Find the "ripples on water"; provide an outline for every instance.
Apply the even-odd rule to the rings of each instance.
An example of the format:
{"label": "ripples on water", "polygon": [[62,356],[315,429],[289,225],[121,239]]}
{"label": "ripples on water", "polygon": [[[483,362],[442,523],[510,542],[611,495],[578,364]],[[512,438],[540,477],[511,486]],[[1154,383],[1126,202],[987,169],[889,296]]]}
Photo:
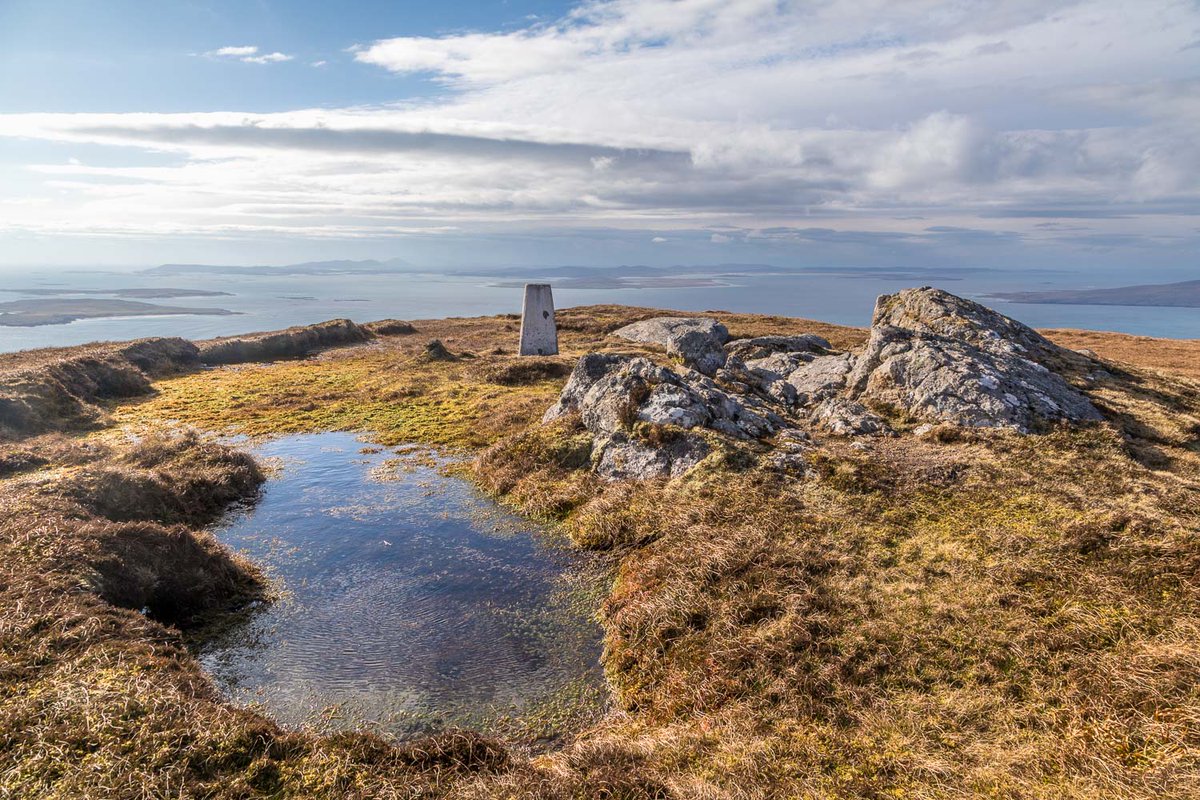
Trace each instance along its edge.
{"label": "ripples on water", "polygon": [[266,568],[283,593],[278,601],[260,608],[197,647],[201,662],[235,703],[257,703],[282,724],[308,724],[322,730],[364,727],[402,737],[451,726],[471,726],[538,738],[553,737],[594,714],[603,696],[599,628],[591,617],[601,580],[600,567],[562,546],[534,524],[502,511],[462,480],[441,475],[434,464],[408,462],[397,469],[394,453],[363,454],[363,445],[350,434],[290,436],[263,444],[257,455],[282,463],[257,506],[216,532],[222,540]]}

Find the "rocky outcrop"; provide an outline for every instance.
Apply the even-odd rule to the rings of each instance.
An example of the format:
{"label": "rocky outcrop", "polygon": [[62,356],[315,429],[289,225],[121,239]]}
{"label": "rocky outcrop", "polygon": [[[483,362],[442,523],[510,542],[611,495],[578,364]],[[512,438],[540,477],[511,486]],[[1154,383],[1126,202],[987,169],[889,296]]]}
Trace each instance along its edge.
{"label": "rocky outcrop", "polygon": [[[754,367],[731,355],[726,361],[726,365],[715,374],[715,379],[722,385],[744,394],[756,394],[770,401],[789,408],[795,404],[795,390],[784,380],[779,372],[761,365],[766,359],[759,360]],[[771,358],[782,358],[788,354],[780,354]]]}
{"label": "rocky outcrop", "polygon": [[641,442],[624,435],[618,435],[609,439],[602,447],[596,467],[597,474],[613,480],[630,479],[642,480],[657,477],[678,477],[693,467],[709,454],[711,450],[708,444],[700,437],[684,435],[674,437],[665,443],[650,444]]}
{"label": "rocky outcrop", "polygon": [[787,382],[796,390],[797,403],[802,406],[809,406],[828,399],[840,393],[845,388],[848,376],[854,365],[854,357],[847,353],[816,358],[799,366],[787,375]]}
{"label": "rocky outcrop", "polygon": [[[814,335],[757,337],[730,341],[724,326],[708,318],[663,317],[633,324],[615,332],[628,340],[658,344],[694,369],[677,371],[638,357],[594,353],[579,360],[557,404],[546,413],[546,421],[576,411],[597,440],[596,471],[610,478],[675,476],[697,464],[711,449],[703,430],[741,440],[763,440],[773,448],[764,462],[789,473],[805,472],[805,454],[813,445],[810,432],[846,436],[896,435],[883,414],[906,420],[1033,432],[1057,421],[1082,422],[1101,417],[1086,396],[1063,376],[1088,363],[1082,355],[1060,348],[1026,326],[971,301],[934,289],[922,287],[879,298],[868,343],[860,354],[835,352],[828,341]],[[655,426],[655,436],[639,436],[641,422]]]}
{"label": "rocky outcrop", "polygon": [[761,359],[777,354],[800,354],[823,355],[833,350],[830,343],[823,338],[813,334],[804,334],[795,336],[765,336],[734,340],[727,343],[725,349],[728,355],[736,356],[746,361]]}
{"label": "rocky outcrop", "polygon": [[844,436],[857,436],[875,434],[891,434],[892,430],[885,420],[858,402],[844,397],[834,396],[819,403],[810,410],[810,418],[815,424],[831,433]]}
{"label": "rocky outcrop", "polygon": [[592,433],[611,434],[628,429],[637,422],[674,426],[682,429],[707,428],[741,439],[753,439],[772,433],[784,425],[782,419],[757,398],[735,396],[725,391],[713,380],[693,371],[682,373],[656,365],[644,358],[605,354],[590,354],[580,359],[558,401],[544,416],[544,422],[572,412],[580,413],[584,424]]}
{"label": "rocky outcrop", "polygon": [[909,331],[917,335],[934,336],[955,341],[998,356],[1021,356],[1049,366],[1059,366],[1070,359],[1070,351],[1059,347],[1027,326],[980,304],[931,287],[923,287],[878,297],[873,315],[872,331],[889,327]]}
{"label": "rocky outcrop", "polygon": [[921,288],[881,297],[877,302],[870,339],[847,379],[848,395],[857,400],[891,405],[918,419],[975,427],[1006,428],[1028,433],[1056,421],[1077,422],[1101,418],[1089,400],[1056,370],[1072,364],[1080,356],[1057,346],[1028,327],[976,303],[936,289]]}
{"label": "rocky outcrop", "polygon": [[[745,440],[768,436],[783,427],[784,421],[757,397],[736,396],[722,389],[715,381],[692,370],[682,373],[657,365],[644,358],[605,354],[589,354],[579,360],[557,403],[543,415],[547,422],[569,413],[579,413],[585,427],[597,437],[597,471],[609,477],[650,477],[679,474],[697,463],[710,451],[702,438],[692,433],[704,429]],[[634,435],[639,423],[672,427],[680,434],[666,439],[668,445],[654,447],[638,441]]]}
{"label": "rocky outcrop", "polygon": [[613,335],[640,343],[654,344],[664,347],[669,355],[701,373],[710,376],[726,364],[726,353],[722,346],[729,340],[729,333],[725,326],[713,319],[701,317],[659,317],[630,324],[614,331]]}

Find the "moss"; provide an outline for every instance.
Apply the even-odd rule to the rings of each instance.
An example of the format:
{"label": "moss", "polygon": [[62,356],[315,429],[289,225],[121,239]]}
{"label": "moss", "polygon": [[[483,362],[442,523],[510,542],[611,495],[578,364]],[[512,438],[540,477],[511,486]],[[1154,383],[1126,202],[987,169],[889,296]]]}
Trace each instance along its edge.
{"label": "moss", "polygon": [[467,449],[487,446],[504,432],[533,421],[558,393],[558,386],[544,381],[525,386],[501,387],[475,377],[479,371],[457,363],[425,362],[417,358],[398,361],[376,352],[355,358],[287,362],[209,371],[158,382],[156,395],[139,404],[115,409],[118,423],[145,423],[169,420],[210,429],[256,436],[322,430],[370,430],[383,445],[413,442]]}

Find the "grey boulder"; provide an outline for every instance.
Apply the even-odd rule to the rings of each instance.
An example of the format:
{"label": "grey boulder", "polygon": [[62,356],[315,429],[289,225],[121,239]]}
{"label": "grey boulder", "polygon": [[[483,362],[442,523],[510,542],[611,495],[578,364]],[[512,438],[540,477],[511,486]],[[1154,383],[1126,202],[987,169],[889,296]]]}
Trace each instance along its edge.
{"label": "grey boulder", "polygon": [[808,406],[827,399],[836,395],[845,389],[848,376],[854,365],[854,357],[848,353],[822,356],[798,366],[787,374],[786,380],[793,388],[796,394],[796,401],[799,405]]}
{"label": "grey boulder", "polygon": [[626,436],[614,436],[605,443],[596,466],[596,474],[611,480],[631,479],[636,480],[680,476],[695,466],[709,454],[710,448],[702,438],[682,434],[664,445],[654,446],[633,440]]}
{"label": "grey boulder", "polygon": [[751,364],[742,362],[737,356],[729,356],[725,366],[713,376],[721,383],[736,389],[743,393],[756,393],[768,401],[789,408],[795,404],[796,396],[795,389],[782,378],[791,369],[790,354],[777,354],[766,359],[761,359]]}
{"label": "grey boulder", "polygon": [[883,419],[858,402],[842,397],[832,397],[817,404],[811,411],[812,418],[817,425],[834,434],[845,436],[856,436],[876,434],[892,434],[891,429]]}
{"label": "grey boulder", "polygon": [[872,329],[894,327],[915,333],[955,340],[1000,357],[1022,357],[1036,361],[1049,367],[1073,361],[1078,355],[1056,345],[1029,327],[980,304],[931,287],[921,287],[878,297],[873,315]]}
{"label": "grey boulder", "polygon": [[1057,346],[1028,327],[976,303],[936,289],[921,288],[878,298],[870,339],[847,378],[848,396],[854,400],[885,403],[902,409],[917,418],[974,427],[1008,428],[1027,433],[1059,420],[1075,422],[1100,419],[1100,415],[1090,401],[1056,372],[1080,356]]}
{"label": "grey boulder", "polygon": [[549,421],[571,412],[579,412],[586,428],[595,433],[607,434],[630,427],[637,421],[674,425],[681,428],[706,427],[744,439],[760,438],[782,428],[783,422],[760,398],[732,395],[710,378],[692,370],[681,373],[656,365],[646,358],[604,354],[587,354],[577,363],[557,403],[546,412],[542,421]]}
{"label": "grey boulder", "polygon": [[730,338],[726,327],[712,318],[700,317],[659,317],[630,324],[614,331],[613,335],[640,343],[654,344],[664,347],[667,353],[688,366],[706,375],[713,375],[725,364],[726,356],[723,346]]}
{"label": "grey boulder", "polygon": [[[556,404],[543,415],[546,422],[569,413],[579,413],[584,426],[596,437],[597,472],[607,477],[628,476],[674,475],[691,467],[708,453],[708,445],[691,431],[702,428],[745,440],[770,436],[783,426],[783,421],[758,398],[733,396],[710,378],[692,370],[681,374],[638,357],[590,354],[580,358]],[[631,435],[639,421],[680,429],[657,446],[637,440]]]}
{"label": "grey boulder", "polygon": [[738,357],[746,361],[765,358],[771,355],[785,353],[789,354],[804,353],[819,355],[829,352],[832,348],[829,342],[823,338],[814,334],[803,334],[794,336],[781,336],[777,335],[756,337],[730,341],[724,346],[727,354]]}

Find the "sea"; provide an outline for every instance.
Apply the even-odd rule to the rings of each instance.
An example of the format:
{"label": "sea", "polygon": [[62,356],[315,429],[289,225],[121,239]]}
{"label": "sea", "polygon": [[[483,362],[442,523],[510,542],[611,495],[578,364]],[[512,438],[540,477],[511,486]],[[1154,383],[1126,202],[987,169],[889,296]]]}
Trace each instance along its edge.
{"label": "sea", "polygon": [[[0,352],[157,336],[178,336],[195,339],[282,328],[344,317],[360,322],[389,318],[411,320],[520,312],[522,297],[520,281],[507,276],[415,271],[375,274],[265,275],[156,275],[130,270],[7,269],[0,273],[0,302],[29,298],[21,289],[56,289],[108,291],[124,288],[178,288],[226,292],[223,296],[154,299],[147,302],[177,307],[220,308],[237,313],[226,316],[179,315],[108,318],[26,328],[0,326]],[[553,289],[556,308],[609,303],[697,312],[719,310],[803,317],[850,325],[868,325],[876,296],[914,286],[933,285],[982,302],[1031,326],[1104,330],[1159,337],[1200,338],[1200,308],[1020,304],[992,298],[991,293],[1086,288],[1156,282],[1143,276],[1133,279],[1110,275],[1101,281],[1086,273],[1061,270],[1033,271],[968,270],[940,273],[901,271],[812,269],[798,272],[722,275],[697,282],[716,285],[580,288],[567,279]],[[1171,281],[1198,277],[1174,274]],[[536,269],[528,277],[539,278]]]}

